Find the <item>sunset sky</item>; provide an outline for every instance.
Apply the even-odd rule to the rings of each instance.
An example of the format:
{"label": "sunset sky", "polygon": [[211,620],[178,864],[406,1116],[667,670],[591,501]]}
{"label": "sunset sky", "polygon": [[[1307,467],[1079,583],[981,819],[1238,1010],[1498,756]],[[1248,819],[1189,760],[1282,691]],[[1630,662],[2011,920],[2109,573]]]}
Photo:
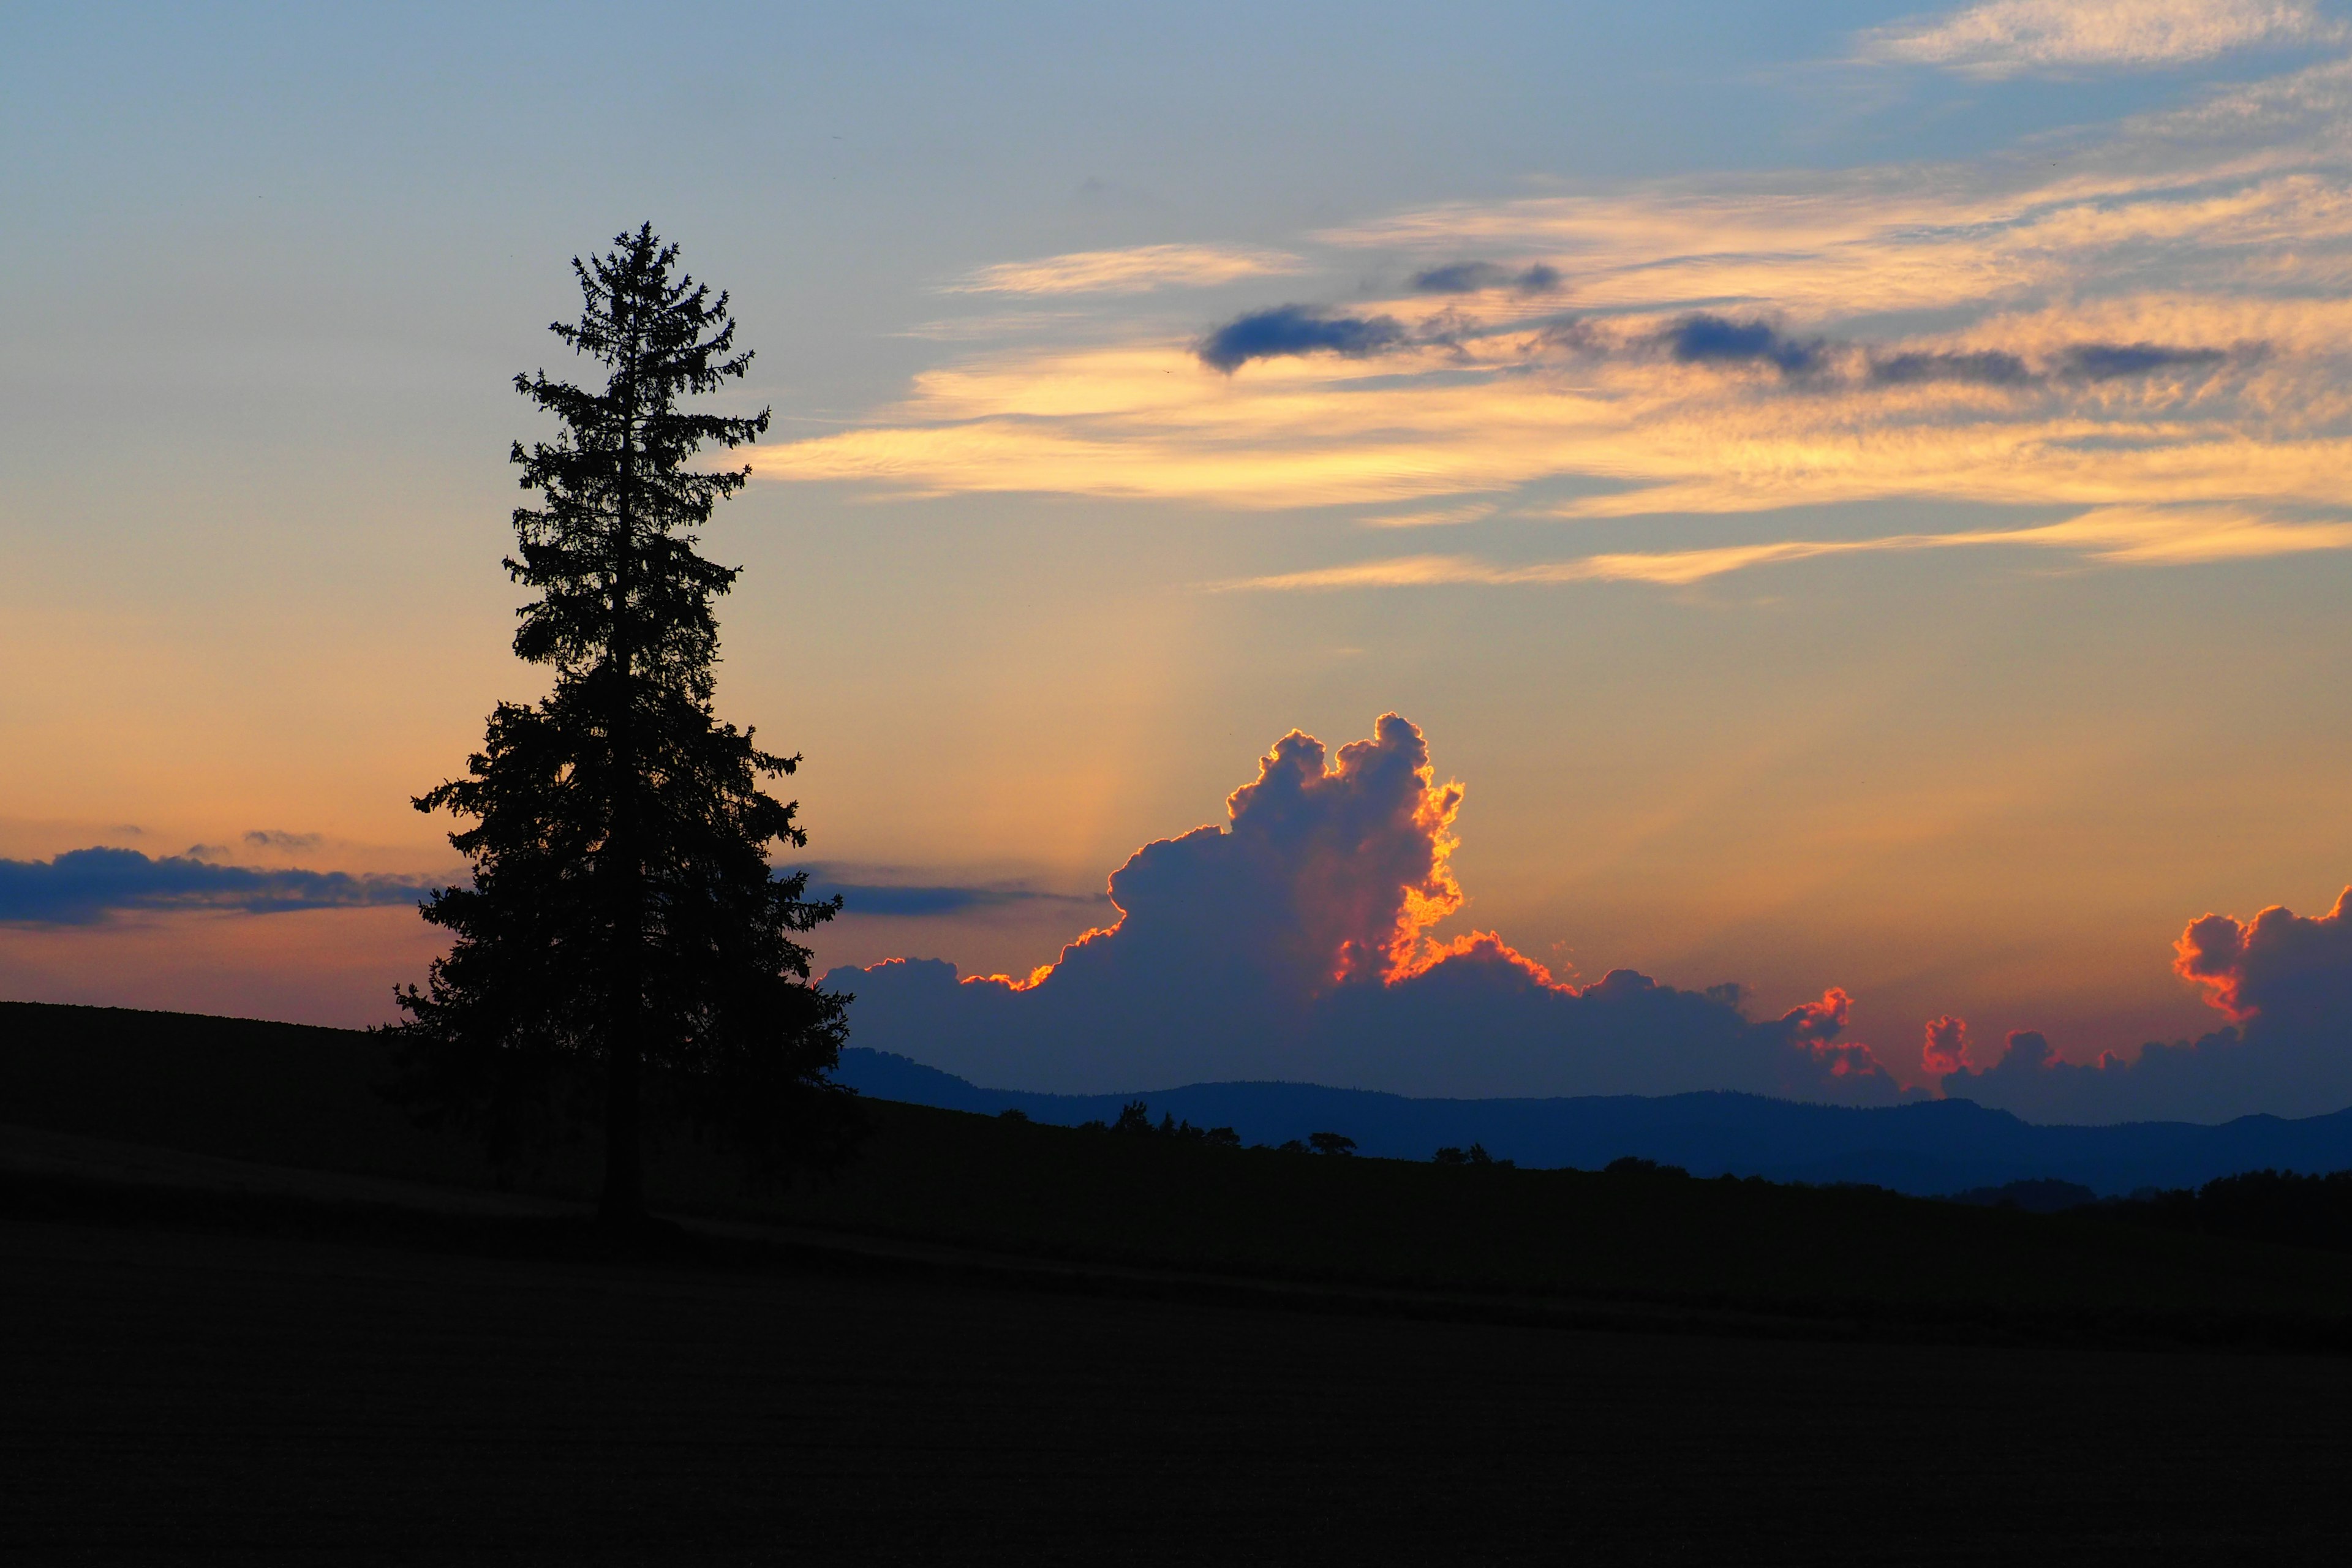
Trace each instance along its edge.
{"label": "sunset sky", "polygon": [[[1397,713],[1423,737],[1432,785],[1462,785],[1449,866],[1463,898],[1417,941],[1489,931],[1564,986],[1627,968],[1684,990],[1738,982],[1758,1021],[1844,993],[1843,1034],[1915,1090],[1929,1020],[1964,1016],[1981,1068],[2021,1030],[2070,1063],[2204,1035],[2230,1019],[2174,968],[2176,938],[2204,914],[2327,916],[2352,868],[2352,8],[2285,0],[2004,0],[1962,8],[1663,1],[1655,5],[407,7],[21,7],[0,23],[0,995],[371,1024],[436,951],[414,892],[459,862],[409,798],[462,768],[493,702],[543,689],[512,656],[509,442],[546,434],[509,384],[516,372],[572,373],[546,323],[577,312],[569,259],[648,219],[732,302],[756,363],[727,406],[775,411],[751,483],[703,537],[744,579],[723,605],[719,713],[791,752],[816,877],[852,904],[816,941],[820,969],[906,956],[1023,976],[1118,916],[1105,881],[1141,847],[1213,823],[1294,728],[1337,752]],[[1433,1049],[1416,1091],[1507,1092]]]}

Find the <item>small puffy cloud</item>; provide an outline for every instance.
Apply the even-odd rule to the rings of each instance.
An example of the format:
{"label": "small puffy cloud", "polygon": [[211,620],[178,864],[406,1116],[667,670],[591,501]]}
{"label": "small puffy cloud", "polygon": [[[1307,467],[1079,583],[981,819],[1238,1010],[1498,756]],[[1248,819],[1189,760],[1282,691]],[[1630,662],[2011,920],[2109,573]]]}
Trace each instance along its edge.
{"label": "small puffy cloud", "polygon": [[1860,57],[1883,63],[1927,65],[1985,78],[2098,68],[2157,68],[2184,65],[2253,46],[2318,42],[2340,37],[2343,29],[2292,0],[1994,0],[1938,17],[1876,29],[1862,37]]}
{"label": "small puffy cloud", "polygon": [[1660,331],[1656,337],[1675,360],[1684,363],[1722,365],[1770,364],[1788,376],[1803,375],[1823,365],[1827,345],[1822,339],[1794,340],[1764,321],[1740,321],[1700,311],[1682,317]]}
{"label": "small puffy cloud", "polygon": [[2147,1044],[2134,1059],[2109,1053],[2092,1064],[2070,1063],[2038,1032],[2012,1032],[1999,1060],[1977,1070],[1953,1064],[1942,1073],[1944,1094],[1981,1101],[2040,1121],[2110,1122],[2140,1120],[2217,1121],[2257,1113],[2299,1116],[2328,1113],[2352,1105],[2352,888],[2327,914],[2310,919],[2273,906],[2249,921],[2210,913],[2190,923],[2176,943],[2174,969],[2232,1024],[2193,1041]]}
{"label": "small puffy cloud", "polygon": [[1947,1014],[1929,1021],[1926,1027],[1922,1051],[1922,1065],[1925,1074],[1931,1079],[1941,1078],[1963,1070],[1968,1061],[1968,1035],[1966,1020]]}
{"label": "small puffy cloud", "polygon": [[402,879],[293,868],[261,868],[218,864],[192,855],[150,858],[134,850],[111,847],[92,847],[63,853],[47,861],[0,859],[0,923],[83,926],[120,912],[193,910],[259,913],[310,909],[376,906],[412,902],[429,895],[438,884]]}
{"label": "small puffy cloud", "polygon": [[1251,360],[1300,355],[1326,352],[1354,359],[1404,346],[1411,341],[1406,328],[1393,317],[1352,315],[1312,306],[1290,304],[1244,314],[1208,332],[1196,346],[1197,358],[1207,366],[1229,374]]}
{"label": "small puffy cloud", "polygon": [[1724,1088],[1848,1101],[1892,1100],[1897,1089],[1865,1046],[1845,1039],[1850,1002],[1839,990],[1760,1023],[1747,1016],[1737,987],[1685,992],[1621,969],[1585,987],[1563,983],[1489,931],[1437,942],[1430,929],[1462,907],[1465,896],[1450,867],[1462,786],[1437,782],[1421,731],[1391,713],[1367,738],[1337,750],[1294,731],[1261,759],[1257,776],[1227,797],[1227,821],[1144,846],[1110,879],[1118,921],[1066,945],[1058,961],[1026,977],[959,977],[944,963],[901,960],[830,974],[827,984],[857,994],[852,1020],[860,1044],[896,1052],[992,1085],[1088,1092],[1130,1090],[1219,1079],[1281,1079],[1426,1094],[1649,1093]]}
{"label": "small puffy cloud", "polygon": [[946,287],[948,292],[1055,295],[1084,293],[1134,293],[1171,287],[1210,287],[1254,277],[1295,273],[1305,268],[1299,258],[1281,251],[1197,244],[1165,244],[1119,249],[1072,253],[1034,260],[986,266]]}
{"label": "small puffy cloud", "polygon": [[285,851],[304,851],[318,848],[323,842],[322,835],[315,833],[299,833],[272,829],[248,830],[243,837],[246,843],[251,847]]}
{"label": "small puffy cloud", "polygon": [[1563,275],[1548,264],[1535,263],[1516,269],[1487,261],[1461,261],[1422,269],[1409,278],[1409,286],[1414,292],[1446,295],[1465,294],[1507,289],[1524,294],[1548,293],[1560,287]]}

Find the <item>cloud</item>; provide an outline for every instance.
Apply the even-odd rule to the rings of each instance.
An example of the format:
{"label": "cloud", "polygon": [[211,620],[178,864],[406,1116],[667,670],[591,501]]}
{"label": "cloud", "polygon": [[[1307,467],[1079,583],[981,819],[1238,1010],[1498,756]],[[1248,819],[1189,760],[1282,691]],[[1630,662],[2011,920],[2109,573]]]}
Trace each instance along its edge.
{"label": "cloud", "polygon": [[1585,987],[1564,983],[1488,931],[1437,940],[1432,929],[1461,910],[1465,897],[1450,866],[1462,786],[1437,782],[1421,731],[1391,713],[1364,739],[1333,752],[1295,731],[1261,758],[1256,777],[1228,796],[1225,821],[1144,846],[1109,879],[1118,922],[1079,937],[1033,975],[962,978],[941,961],[899,960],[830,974],[827,984],[856,993],[852,1022],[860,1045],[899,1053],[994,1086],[1108,1092],[1217,1079],[1274,1078],[1417,1093],[1546,1094],[1725,1088],[1857,1101],[1893,1100],[1897,1089],[1865,1046],[1845,1039],[1849,1002],[1839,990],[1763,1022],[1747,1016],[1737,986],[1685,992],[1621,969]]}
{"label": "cloud", "polygon": [[1966,1020],[1948,1015],[1931,1019],[1926,1026],[1921,1062],[1925,1072],[1929,1078],[1940,1078],[1963,1070],[1968,1060],[1968,1036]]}
{"label": "cloud", "polygon": [[2347,888],[2328,914],[2315,918],[2300,917],[2280,905],[2265,909],[2248,923],[2210,912],[2189,925],[2176,946],[2175,972],[2201,987],[2210,1004],[2249,1030],[2249,1039],[2336,1033],[2352,1057],[2352,888]]}
{"label": "cloud", "polygon": [[2212,348],[2186,348],[2145,342],[2130,344],[2087,343],[2071,346],[2063,354],[2058,374],[2090,381],[2105,381],[2174,369],[2210,367],[2223,363],[2229,356],[2223,351]]}
{"label": "cloud", "polygon": [[1285,305],[1242,315],[1204,335],[1195,350],[1202,363],[1229,374],[1251,360],[1330,352],[1349,358],[1359,358],[1403,345],[1408,341],[1404,327],[1391,316],[1351,316],[1307,305]]}
{"label": "cloud", "polygon": [[220,865],[191,857],[150,858],[136,851],[108,847],[67,851],[47,861],[0,859],[0,922],[47,925],[89,925],[118,912],[191,910],[260,913],[311,909],[379,906],[417,901],[437,889],[438,882],[294,868],[270,869]]}
{"label": "cloud", "polygon": [[1970,352],[1906,352],[1870,361],[1867,374],[1871,381],[1881,385],[1916,385],[1944,382],[1998,386],[2021,386],[2035,379],[2023,360],[2014,353],[1993,349]]}
{"label": "cloud", "polygon": [[1362,516],[1356,520],[1361,526],[1384,529],[1454,526],[1482,521],[1495,513],[1496,508],[1494,502],[1474,502],[1457,506]]}
{"label": "cloud", "polygon": [[2323,41],[2341,37],[2341,28],[2291,0],[1994,0],[1928,21],[1900,24],[1863,34],[1858,53],[1866,61],[1933,66],[1984,78],[2092,67],[2146,68],[2183,65],[2249,47]]}
{"label": "cloud", "polygon": [[1297,273],[1306,267],[1299,258],[1282,251],[1194,244],[1163,244],[1122,249],[1072,253],[1029,261],[1003,263],[981,268],[945,287],[947,292],[1049,295],[1103,292],[1133,293],[1171,287],[1191,288],[1208,287],[1255,277]]}
{"label": "cloud", "polygon": [[2109,1122],[2136,1120],[2217,1121],[2257,1113],[2299,1116],[2330,1113],[2352,1104],[2352,887],[2326,915],[2310,919],[2273,906],[2247,921],[2210,912],[2189,923],[2175,945],[2174,972],[2198,987],[2231,1025],[2192,1041],[2147,1044],[2132,1058],[2107,1052],[2093,1064],[2068,1063],[2038,1031],[2012,1031],[1999,1059],[1976,1070],[1932,1051],[1927,1066],[1947,1096],[1971,1099],[2042,1121]]}
{"label": "cloud", "polygon": [[292,851],[315,849],[323,843],[323,837],[316,833],[298,833],[280,830],[248,830],[243,837],[246,843],[253,847]]}
{"label": "cloud", "polygon": [[1683,316],[1656,335],[1675,360],[1685,364],[1771,364],[1787,377],[1804,374],[1821,367],[1826,346],[1824,340],[1797,341],[1761,321],[1738,321],[1704,312]]}
{"label": "cloud", "polygon": [[1507,289],[1528,294],[1546,293],[1559,289],[1563,279],[1559,271],[1548,264],[1535,263],[1515,269],[1486,261],[1460,261],[1421,269],[1409,278],[1408,286],[1417,293],[1455,295]]}
{"label": "cloud", "polygon": [[2086,561],[2110,564],[2184,565],[2352,548],[2352,521],[2282,521],[2232,509],[2118,509],[2097,510],[2060,522],[2021,528],[1901,534],[1843,540],[1801,540],[1654,552],[1604,553],[1556,562],[1506,566],[1460,555],[1417,555],[1230,581],[1212,585],[1222,591],[1305,592],[1443,585],[1517,586],[1613,582],[1683,586],[1738,572],[1832,556],[1996,547],[2067,551]]}
{"label": "cloud", "polygon": [[803,868],[811,878],[807,898],[820,900],[841,895],[845,915],[914,918],[946,917],[977,910],[1027,906],[1067,906],[1073,909],[1099,908],[1108,900],[1101,894],[1071,894],[1034,889],[1017,882],[920,884],[892,880],[862,880],[855,868],[815,863]]}
{"label": "cloud", "polygon": [[[1332,274],[1405,278],[1393,297],[1295,304],[1226,321],[1204,338],[1143,312],[1105,319],[1086,340],[1043,329],[924,369],[901,398],[848,428],[758,449],[749,460],[766,480],[853,483],[897,495],[1040,492],[1263,510],[1331,507],[1420,517],[1482,495],[1525,518],[1529,489],[1557,487],[1580,498],[1550,514],[1577,519],[1769,513],[1880,500],[2036,511],[1954,534],[2070,552],[2074,563],[2122,567],[2342,548],[2341,517],[2352,427],[2352,61],[2204,90],[2193,103],[1958,163],[1750,174],[1412,209],[1307,237],[1299,247]],[[1290,586],[1397,579],[1683,582],[1780,561],[1927,548],[1943,535],[1856,542],[1790,537],[1795,521],[1774,519],[1722,549],[1692,555],[1636,536],[1609,557],[1517,571],[1480,562],[1345,564],[1343,535]],[[2021,532],[2054,510],[2181,519],[2170,531],[2131,525],[2158,549]],[[1576,320],[1513,285],[1524,265],[1465,257],[1537,257],[1575,279]],[[2228,513],[2264,525],[2219,530]]]}

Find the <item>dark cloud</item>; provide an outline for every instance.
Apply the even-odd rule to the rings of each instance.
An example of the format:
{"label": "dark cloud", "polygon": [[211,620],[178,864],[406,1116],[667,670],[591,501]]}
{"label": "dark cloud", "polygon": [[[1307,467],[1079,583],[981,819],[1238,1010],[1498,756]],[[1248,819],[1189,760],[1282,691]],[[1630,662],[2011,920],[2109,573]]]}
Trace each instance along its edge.
{"label": "dark cloud", "polygon": [[93,847],[62,853],[48,861],[0,860],[0,922],[53,925],[89,924],[115,912],[132,910],[202,910],[262,913],[307,909],[375,906],[413,902],[433,891],[437,883],[294,868],[270,869],[219,865],[191,857],[150,858],[134,850]]}
{"label": "dark cloud", "polygon": [[1742,321],[1703,312],[1684,316],[1660,331],[1657,336],[1676,362],[1699,364],[1770,364],[1789,377],[1806,374],[1822,367],[1829,346],[1825,339],[1791,339],[1763,320]]}
{"label": "dark cloud", "polygon": [[2014,354],[1994,350],[1970,353],[1906,353],[1871,361],[1867,375],[1872,384],[1886,385],[1957,383],[2003,386],[2022,385],[2037,379],[2022,359]]}
{"label": "dark cloud", "polygon": [[2175,970],[2233,1023],[2193,1041],[2149,1044],[2132,1060],[2109,1053],[2092,1064],[2066,1063],[2039,1032],[2012,1033],[2000,1059],[1982,1070],[1961,1069],[1943,1078],[1944,1093],[2009,1110],[2035,1121],[2105,1122],[2133,1120],[2215,1121],[2256,1113],[2295,1116],[2329,1113],[2352,1105],[2352,888],[2327,914],[2311,919],[2274,906],[2247,922],[2210,913],[2191,923],[2176,944]]}
{"label": "dark cloud", "polygon": [[251,847],[285,850],[305,850],[316,848],[323,843],[323,837],[320,834],[257,829],[248,831],[243,836],[246,843]]}
{"label": "dark cloud", "polygon": [[986,910],[1036,905],[1078,909],[1105,907],[1109,901],[1106,894],[1084,895],[1039,890],[1014,883],[978,884],[925,884],[859,880],[849,868],[816,865],[804,868],[811,877],[807,897],[820,901],[839,895],[845,900],[844,914],[919,918],[950,916]]}
{"label": "dark cloud", "polygon": [[1749,1019],[1736,987],[1685,992],[1621,970],[1587,987],[1566,986],[1489,932],[1436,944],[1427,931],[1463,902],[1449,864],[1460,786],[1436,784],[1421,731],[1391,714],[1366,739],[1332,752],[1295,731],[1262,759],[1257,777],[1229,796],[1225,826],[1204,826],[1142,847],[1110,879],[1119,921],[1065,947],[1058,963],[1032,979],[966,978],[940,961],[898,960],[827,977],[854,993],[856,1041],[982,1081],[1036,1089],[1104,1092],[1220,1079],[1273,1079],[1440,1095],[1640,1093],[1730,1088],[1811,1099],[1893,1100],[1896,1089],[1865,1047],[1844,1039],[1848,1002],[1840,991],[1766,1021]]}
{"label": "dark cloud", "polygon": [[1559,288],[1563,276],[1553,267],[1539,263],[1515,269],[1486,261],[1462,261],[1428,268],[1412,275],[1408,285],[1417,292],[1438,294],[1465,294],[1506,288],[1523,293],[1544,293]]}
{"label": "dark cloud", "polygon": [[2069,379],[2098,382],[2138,375],[2168,369],[2206,367],[2220,363],[2229,356],[2224,351],[2211,348],[2187,348],[2147,342],[2119,344],[2093,342],[2073,345],[2063,353],[2056,367],[2058,374]]}
{"label": "dark cloud", "polygon": [[1346,315],[1310,306],[1292,304],[1244,314],[1208,333],[1196,347],[1198,358],[1208,366],[1229,374],[1251,360],[1332,352],[1347,357],[1360,357],[1403,346],[1410,341],[1405,327],[1392,317]]}

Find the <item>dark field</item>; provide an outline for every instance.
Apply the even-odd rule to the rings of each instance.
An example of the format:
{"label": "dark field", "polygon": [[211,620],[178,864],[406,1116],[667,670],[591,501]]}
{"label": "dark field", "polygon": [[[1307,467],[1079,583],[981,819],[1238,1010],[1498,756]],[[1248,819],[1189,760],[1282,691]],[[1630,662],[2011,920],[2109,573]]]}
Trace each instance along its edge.
{"label": "dark field", "polygon": [[[1239,1277],[1549,1299],[1878,1332],[2270,1343],[2352,1350],[2352,1255],[1936,1203],[1877,1192],[1566,1172],[1527,1172],[1289,1154],[1035,1125],[886,1102],[868,1102],[873,1130],[862,1155],[834,1182],[747,1193],[736,1166],[673,1127],[649,1154],[649,1193],[665,1212],[949,1244],[1030,1257]],[[0,1121],[279,1165],[485,1190],[494,1175],[471,1144],[420,1132],[374,1092],[392,1071],[376,1040],[349,1032],[134,1012],[0,1004]],[[576,1199],[592,1191],[597,1151],[593,1140],[556,1147],[510,1175],[518,1191]]]}
{"label": "dark field", "polygon": [[[514,1261],[163,1227],[0,1223],[0,1539],[11,1562],[1463,1562],[2341,1561],[2352,1362],[2249,1353],[2136,1352],[1589,1333],[1009,1290],[947,1279]],[[1915,1481],[1890,1487],[1855,1461],[1864,1451],[1921,1455]]]}
{"label": "dark field", "polygon": [[593,1147],[557,1148],[503,1194],[476,1152],[412,1129],[371,1093],[384,1064],[365,1037],[222,1020],[0,1006],[0,1561],[35,1563],[1872,1562],[2340,1561],[2352,1447],[2352,1260],[2337,1254],[1842,1191],[1318,1158],[1017,1124],[880,1102],[866,1154],[834,1185],[747,1196],[715,1155],[674,1134],[657,1168],[656,1202],[689,1223],[615,1246],[562,1201],[588,1179]]}

